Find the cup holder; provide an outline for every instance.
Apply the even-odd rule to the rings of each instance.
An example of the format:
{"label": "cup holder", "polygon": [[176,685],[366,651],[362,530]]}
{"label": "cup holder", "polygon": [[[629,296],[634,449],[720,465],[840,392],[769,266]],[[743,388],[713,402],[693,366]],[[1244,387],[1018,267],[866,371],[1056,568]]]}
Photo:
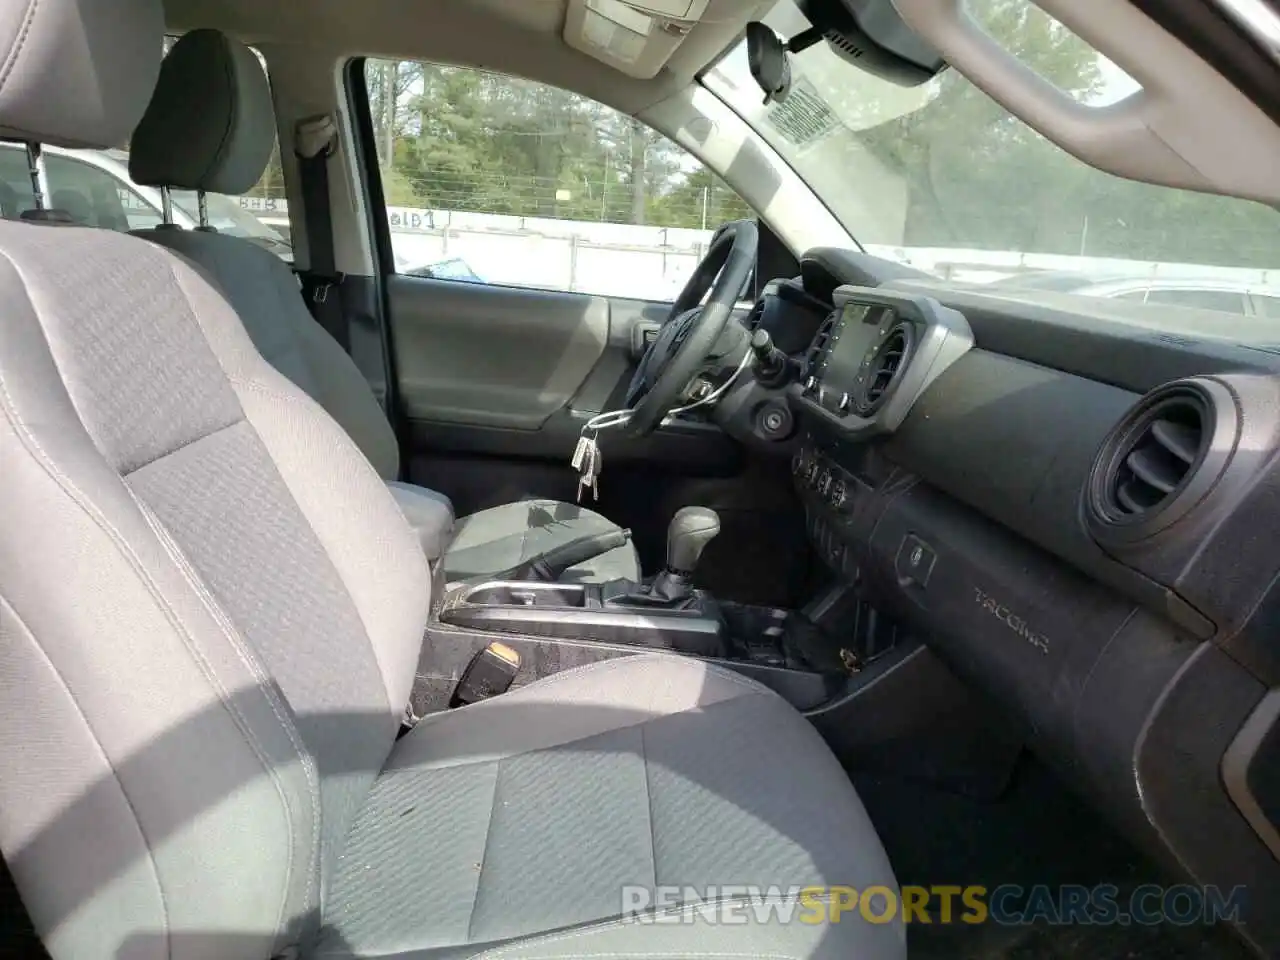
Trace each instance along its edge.
{"label": "cup holder", "polygon": [[553,608],[581,608],[585,606],[585,590],[583,586],[551,583],[514,581],[510,582],[491,582],[478,585],[467,591],[461,598],[462,604],[474,606],[526,608],[530,607]]}
{"label": "cup holder", "polygon": [[637,609],[603,604],[600,584],[565,584],[535,581],[493,580],[471,584],[461,584],[445,596],[437,615],[442,624],[489,634],[512,634],[521,636],[630,645],[722,658],[727,652],[723,635],[723,624],[718,613],[681,609]]}

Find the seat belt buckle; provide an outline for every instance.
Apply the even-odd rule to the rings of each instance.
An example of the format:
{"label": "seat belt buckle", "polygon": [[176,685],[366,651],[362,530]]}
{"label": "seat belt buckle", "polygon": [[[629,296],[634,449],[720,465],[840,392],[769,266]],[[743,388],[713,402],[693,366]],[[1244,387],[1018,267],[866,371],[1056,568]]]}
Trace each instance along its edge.
{"label": "seat belt buckle", "polygon": [[330,278],[320,280],[314,284],[312,292],[312,299],[314,303],[321,304],[327,300],[330,291],[333,287],[342,283],[345,279],[345,274],[339,273]]}
{"label": "seat belt buckle", "polygon": [[509,646],[494,641],[477,653],[467,665],[458,681],[449,703],[451,709],[485,700],[506,692],[511,686],[519,670],[521,662],[519,654]]}

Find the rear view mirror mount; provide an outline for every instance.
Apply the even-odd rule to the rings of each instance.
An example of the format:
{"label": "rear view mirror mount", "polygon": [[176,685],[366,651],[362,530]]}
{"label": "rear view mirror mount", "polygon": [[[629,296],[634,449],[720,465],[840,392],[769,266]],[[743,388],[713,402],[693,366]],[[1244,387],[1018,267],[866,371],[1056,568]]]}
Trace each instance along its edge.
{"label": "rear view mirror mount", "polygon": [[947,63],[937,51],[902,19],[893,0],[797,0],[800,10],[836,53],[866,72],[902,86],[915,86],[926,82],[945,69]]}
{"label": "rear view mirror mount", "polygon": [[812,26],[787,41],[764,23],[753,21],[746,25],[746,44],[750,72],[765,95],[764,104],[785,100],[793,84],[789,56],[825,40],[832,51],[866,72],[902,86],[916,86],[928,81],[946,68],[947,63],[934,48],[902,20],[892,0],[797,0],[797,5]]}

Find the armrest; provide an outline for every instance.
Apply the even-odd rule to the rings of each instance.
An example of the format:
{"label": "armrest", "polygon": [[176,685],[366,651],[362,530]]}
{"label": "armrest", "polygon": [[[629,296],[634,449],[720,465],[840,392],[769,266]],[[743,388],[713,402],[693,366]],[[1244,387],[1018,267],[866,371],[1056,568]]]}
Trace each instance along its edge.
{"label": "armrest", "polygon": [[453,505],[447,497],[430,489],[396,481],[389,481],[387,486],[409,524],[418,535],[426,558],[433,563],[443,556],[452,539],[454,523]]}

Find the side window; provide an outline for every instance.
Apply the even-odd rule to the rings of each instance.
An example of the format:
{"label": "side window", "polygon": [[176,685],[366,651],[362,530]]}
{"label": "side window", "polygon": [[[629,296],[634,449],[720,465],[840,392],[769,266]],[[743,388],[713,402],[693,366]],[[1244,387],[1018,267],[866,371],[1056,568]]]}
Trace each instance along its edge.
{"label": "side window", "polygon": [[[45,164],[50,194],[48,206],[67,212],[77,224],[122,231],[155,225],[161,219],[158,206],[144,197],[128,178],[126,153],[108,151],[85,151],[95,162],[80,158],[72,152],[45,152]],[[0,144],[0,204],[5,218],[14,219],[35,206],[24,149],[20,145]]]}
{"label": "side window", "polygon": [[1247,312],[1243,293],[1221,290],[1182,288],[1152,288],[1149,293],[1146,302],[1211,310],[1242,315]]}
{"label": "side window", "polygon": [[632,118],[579,95],[531,81],[470,69],[406,61],[367,60],[366,80],[397,271],[418,276],[656,300],[673,300],[700,258],[714,230],[724,221],[753,216],[749,208],[731,189],[674,143]]}
{"label": "side window", "polygon": [[22,212],[33,207],[34,202],[24,148],[21,144],[0,141],[0,217],[7,219],[18,219]]}

